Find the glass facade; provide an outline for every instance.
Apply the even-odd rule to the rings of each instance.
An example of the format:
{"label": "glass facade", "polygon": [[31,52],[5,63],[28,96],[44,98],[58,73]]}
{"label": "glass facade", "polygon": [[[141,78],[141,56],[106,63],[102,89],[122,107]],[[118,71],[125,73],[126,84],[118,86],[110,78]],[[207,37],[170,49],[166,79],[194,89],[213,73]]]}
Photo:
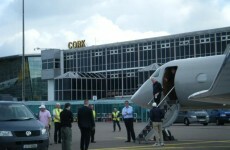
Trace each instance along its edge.
{"label": "glass facade", "polygon": [[[111,118],[111,114],[114,108],[117,108],[121,112],[124,106],[125,100],[130,100],[128,99],[122,99],[124,100],[116,99],[109,99],[107,100],[99,100],[95,101],[91,100],[89,103],[94,105],[94,108],[96,112],[96,121],[112,121]],[[145,108],[142,108],[134,103],[130,102],[130,104],[133,108],[135,113],[134,114],[134,119],[137,121],[148,121],[149,116],[148,115],[149,110]],[[78,109],[83,106],[83,101],[68,101],[62,102],[64,101],[59,101],[60,104],[63,109],[66,102],[70,102],[71,104],[71,111],[75,114],[77,114]],[[26,104],[32,111],[35,114],[39,113],[38,112],[38,108],[41,104],[41,102],[28,101]],[[46,109],[52,112],[55,107],[56,103],[55,101],[48,101],[44,103],[46,107]]]}
{"label": "glass facade", "polygon": [[104,76],[97,73],[78,73],[76,74],[72,72],[69,72],[64,75],[66,77],[64,78],[58,77],[60,78],[55,79],[55,98],[59,100],[75,100],[90,99],[94,96],[97,96],[98,99],[105,97],[105,90],[106,85],[105,81],[106,81]]}
{"label": "glass facade", "polygon": [[[67,50],[62,50],[63,58],[59,59],[63,61],[63,73],[72,72],[102,73],[106,78],[105,91],[104,98],[120,96],[132,95],[150,76],[155,70],[149,69],[150,70],[140,71],[140,70],[149,66],[155,63],[161,65],[171,60],[207,56],[223,54],[227,45],[230,44],[230,26],[225,28],[222,28],[209,30],[186,33],[161,37],[152,38],[118,43],[94,46]],[[72,100],[76,100],[72,94]],[[59,100],[59,96],[54,98]],[[63,98],[60,100],[68,100]]]}
{"label": "glass facade", "polygon": [[[11,57],[6,57],[0,58],[0,71],[1,69],[0,76],[0,93],[9,95],[20,101],[22,96],[22,66],[21,68],[22,61],[22,57],[20,56],[9,56]],[[41,71],[42,67],[41,58],[40,56],[25,56],[25,76],[24,80],[25,86],[25,100],[47,100],[47,82],[42,80],[41,79]]]}

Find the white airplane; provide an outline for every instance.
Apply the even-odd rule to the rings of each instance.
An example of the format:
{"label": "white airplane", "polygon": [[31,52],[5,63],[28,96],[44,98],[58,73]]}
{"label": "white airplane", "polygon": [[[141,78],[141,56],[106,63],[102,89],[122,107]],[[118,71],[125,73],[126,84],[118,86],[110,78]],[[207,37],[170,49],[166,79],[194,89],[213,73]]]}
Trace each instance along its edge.
{"label": "white airplane", "polygon": [[131,101],[142,107],[147,108],[151,108],[152,101],[153,97],[153,91],[151,78],[155,78],[159,82],[161,83],[163,88],[162,97],[161,101],[158,106],[162,108],[165,106],[171,111],[167,111],[168,115],[167,116],[168,118],[163,121],[163,126],[167,127],[171,125],[175,120],[180,109],[199,109],[218,108],[229,107],[230,101],[230,45],[228,45],[226,49],[225,54],[205,57],[192,58],[176,60],[166,63],[157,69],[152,75],[135,93],[131,98]]}

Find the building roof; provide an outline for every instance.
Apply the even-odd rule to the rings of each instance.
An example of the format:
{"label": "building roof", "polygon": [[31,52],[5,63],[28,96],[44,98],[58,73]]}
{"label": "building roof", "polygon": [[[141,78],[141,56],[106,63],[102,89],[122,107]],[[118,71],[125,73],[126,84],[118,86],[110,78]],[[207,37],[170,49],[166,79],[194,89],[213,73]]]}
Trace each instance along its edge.
{"label": "building roof", "polygon": [[83,78],[98,79],[103,79],[107,78],[103,75],[99,73],[92,73],[74,72],[68,71],[70,72],[66,72],[66,73],[59,76],[54,79],[72,78]]}
{"label": "building roof", "polygon": [[[14,55],[8,56],[0,57],[0,60],[8,59],[19,58],[17,57],[22,57],[22,54],[18,55]],[[25,54],[25,57],[41,57],[41,54]]]}
{"label": "building roof", "polygon": [[150,65],[145,67],[138,70],[138,72],[150,71],[150,70],[154,71],[158,69],[159,67],[160,66],[156,63],[154,63]]}

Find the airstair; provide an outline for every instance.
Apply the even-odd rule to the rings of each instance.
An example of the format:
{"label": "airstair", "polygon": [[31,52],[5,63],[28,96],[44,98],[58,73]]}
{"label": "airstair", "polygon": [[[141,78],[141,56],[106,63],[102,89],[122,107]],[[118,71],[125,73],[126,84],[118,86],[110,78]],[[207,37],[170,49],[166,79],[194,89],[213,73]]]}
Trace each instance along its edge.
{"label": "airstair", "polygon": [[[171,126],[176,119],[178,115],[180,108],[180,107],[179,103],[175,100],[172,102],[173,101],[169,99],[168,96],[172,90],[175,88],[173,87],[160,102],[158,105],[159,108],[165,111],[165,115],[163,121],[163,131],[164,140],[174,140],[174,138],[171,134],[171,133],[167,128]],[[137,142],[138,140],[140,144],[141,141],[149,142],[148,141],[154,138],[154,131],[152,127],[152,123],[150,119],[147,124],[141,131],[138,135],[137,138]],[[152,105],[152,104],[154,101],[155,100],[151,99],[148,104],[148,105]]]}

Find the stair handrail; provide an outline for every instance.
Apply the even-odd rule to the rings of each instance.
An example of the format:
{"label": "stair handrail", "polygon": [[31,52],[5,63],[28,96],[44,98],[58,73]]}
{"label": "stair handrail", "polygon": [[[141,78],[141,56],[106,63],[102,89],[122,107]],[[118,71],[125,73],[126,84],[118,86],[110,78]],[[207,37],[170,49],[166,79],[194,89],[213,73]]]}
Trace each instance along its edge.
{"label": "stair handrail", "polygon": [[154,97],[148,102],[148,105],[153,101]]}
{"label": "stair handrail", "polygon": [[162,104],[163,100],[164,102],[165,100],[175,87],[174,85],[172,88],[166,95],[160,102],[157,106],[158,107]]}

